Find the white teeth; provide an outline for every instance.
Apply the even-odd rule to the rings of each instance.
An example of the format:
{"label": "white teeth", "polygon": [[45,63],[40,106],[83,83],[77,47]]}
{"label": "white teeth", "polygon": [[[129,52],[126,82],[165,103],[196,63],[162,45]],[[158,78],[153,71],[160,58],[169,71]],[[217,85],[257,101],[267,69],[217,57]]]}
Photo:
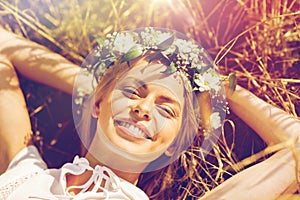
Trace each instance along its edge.
{"label": "white teeth", "polygon": [[120,122],[120,125],[128,129],[129,131],[130,129],[130,132],[136,136],[141,137],[145,137],[145,135],[142,130],[137,127],[134,126],[134,125],[124,122]]}

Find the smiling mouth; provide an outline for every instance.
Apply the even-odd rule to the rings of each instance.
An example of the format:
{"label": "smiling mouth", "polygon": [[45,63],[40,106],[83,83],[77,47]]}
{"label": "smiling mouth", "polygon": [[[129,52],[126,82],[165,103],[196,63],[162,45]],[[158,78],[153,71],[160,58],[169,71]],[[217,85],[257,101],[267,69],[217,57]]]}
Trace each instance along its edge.
{"label": "smiling mouth", "polygon": [[137,138],[140,138],[152,140],[152,136],[151,138],[148,133],[147,135],[144,130],[138,127],[131,123],[124,121],[119,120],[115,120],[116,124],[122,128],[126,130],[127,133]]}

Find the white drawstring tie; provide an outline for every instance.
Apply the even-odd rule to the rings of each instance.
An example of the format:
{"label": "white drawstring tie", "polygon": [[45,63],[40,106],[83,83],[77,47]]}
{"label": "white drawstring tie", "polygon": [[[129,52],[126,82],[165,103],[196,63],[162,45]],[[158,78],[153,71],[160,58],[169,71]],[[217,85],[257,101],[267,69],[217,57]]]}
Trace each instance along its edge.
{"label": "white drawstring tie", "polygon": [[[66,195],[54,195],[56,200],[82,200],[93,199],[97,200],[98,199],[105,200],[109,199],[109,192],[116,192],[121,189],[120,185],[120,181],[119,177],[114,174],[110,169],[104,166],[96,166],[95,169],[89,166],[89,163],[87,159],[76,156],[74,159],[73,163],[66,163],[62,168],[62,173],[60,178],[66,189]],[[79,175],[85,172],[87,170],[94,172],[87,182],[82,185],[66,187],[66,174],[70,173],[74,175]],[[80,191],[74,196],[69,193],[73,189],[79,189]],[[53,198],[42,197],[32,197],[30,198],[43,199],[52,200]],[[102,183],[105,186],[101,186]],[[92,188],[89,192],[89,188]],[[96,192],[99,191],[101,192]]]}
{"label": "white drawstring tie", "polygon": [[[111,199],[124,199],[128,200],[141,199],[148,199],[147,195],[142,191],[129,183],[120,179],[116,174],[108,168],[103,166],[97,166],[93,169],[86,158],[80,158],[76,156],[73,161],[73,163],[67,163],[61,168],[61,172],[59,178],[63,190],[60,195],[40,196],[30,196],[29,199],[50,200],[72,200]],[[81,185],[71,186],[67,187],[66,175],[69,174],[75,175],[79,175],[83,174],[87,170],[94,172],[85,183]],[[75,195],[73,195],[69,192],[74,189],[80,191]],[[128,188],[132,188],[129,191]]]}
{"label": "white drawstring tie", "polygon": [[[75,175],[81,174],[87,170],[94,172],[87,182],[82,185],[76,186],[70,186],[66,188],[67,195],[70,195],[69,191],[73,189],[81,189],[74,199],[75,200],[81,200],[94,198],[95,199],[109,199],[109,191],[116,191],[120,189],[120,180],[108,167],[102,166],[97,165],[94,169],[90,166],[88,160],[84,158],[79,158],[77,155],[74,159],[73,164],[68,164],[62,167],[63,173],[64,175],[61,177],[66,177],[65,174],[68,173],[77,172]],[[104,187],[100,185],[104,182]],[[92,187],[91,191],[87,190]],[[96,191],[101,190],[101,193]],[[64,169],[66,169],[65,171],[64,173]]]}

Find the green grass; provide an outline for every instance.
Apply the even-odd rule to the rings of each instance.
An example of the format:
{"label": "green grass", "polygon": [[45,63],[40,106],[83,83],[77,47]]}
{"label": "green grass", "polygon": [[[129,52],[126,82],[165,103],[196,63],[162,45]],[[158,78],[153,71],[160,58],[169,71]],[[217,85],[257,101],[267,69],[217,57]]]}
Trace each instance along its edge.
{"label": "green grass", "polygon": [[[210,54],[218,66],[221,74],[237,73],[238,83],[247,88],[268,102],[283,109],[298,118],[300,114],[300,18],[300,2],[296,0],[203,0],[199,1],[187,0],[168,0],[164,1],[152,0],[147,1],[119,0],[86,1],[80,0],[18,0],[0,0],[0,24],[5,28],[44,45],[79,65],[95,43],[95,37],[104,36],[110,32],[146,26],[152,26],[172,28],[182,32],[198,41]],[[78,150],[78,142],[69,142],[76,136],[71,116],[71,108],[64,105],[70,105],[71,97],[53,89],[48,92],[49,88],[29,81],[22,78],[23,88],[25,92],[32,121],[36,136],[36,141],[49,165],[57,167],[67,160],[71,159]],[[227,117],[224,134],[220,139],[219,144],[211,153],[204,162],[201,185],[203,191],[211,189],[243,168],[265,158],[267,153],[254,154],[266,148],[264,144],[252,130],[233,114]],[[68,150],[64,149],[67,143]]]}

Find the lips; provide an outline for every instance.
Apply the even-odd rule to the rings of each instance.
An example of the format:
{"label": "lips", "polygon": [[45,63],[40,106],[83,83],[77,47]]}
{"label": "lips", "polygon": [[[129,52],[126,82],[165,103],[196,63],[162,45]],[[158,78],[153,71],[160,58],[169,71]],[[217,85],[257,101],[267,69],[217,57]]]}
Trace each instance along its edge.
{"label": "lips", "polygon": [[126,131],[126,133],[131,135],[137,138],[140,138],[153,140],[150,133],[149,132],[145,126],[141,124],[138,124],[132,121],[128,120],[115,120],[115,123],[122,129]]}

